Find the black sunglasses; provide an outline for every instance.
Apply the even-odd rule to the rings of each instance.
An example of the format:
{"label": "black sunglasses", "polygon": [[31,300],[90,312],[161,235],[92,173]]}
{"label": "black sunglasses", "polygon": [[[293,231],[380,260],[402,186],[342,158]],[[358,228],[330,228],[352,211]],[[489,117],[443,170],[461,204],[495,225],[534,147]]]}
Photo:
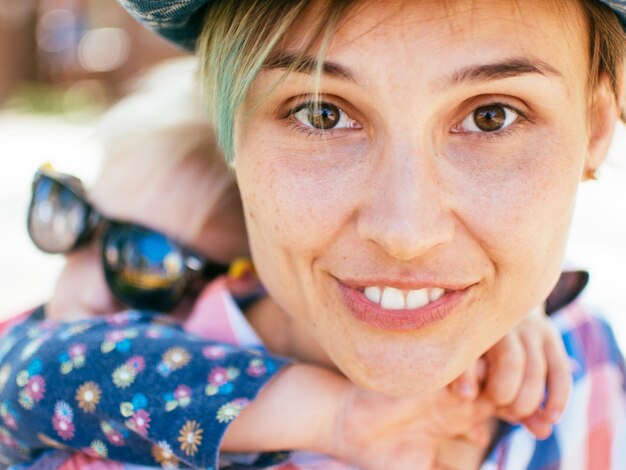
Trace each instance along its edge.
{"label": "black sunglasses", "polygon": [[228,271],[228,266],[212,262],[163,233],[135,223],[110,219],[101,214],[87,201],[86,192],[81,181],[73,176],[55,172],[47,167],[42,167],[35,175],[32,186],[32,195],[27,218],[28,233],[35,245],[41,250],[48,253],[69,253],[92,240],[94,236],[99,235],[102,243],[102,264],[107,283],[113,295],[124,304],[133,308],[163,311],[168,311],[178,304],[193,281],[200,278],[212,279]]}

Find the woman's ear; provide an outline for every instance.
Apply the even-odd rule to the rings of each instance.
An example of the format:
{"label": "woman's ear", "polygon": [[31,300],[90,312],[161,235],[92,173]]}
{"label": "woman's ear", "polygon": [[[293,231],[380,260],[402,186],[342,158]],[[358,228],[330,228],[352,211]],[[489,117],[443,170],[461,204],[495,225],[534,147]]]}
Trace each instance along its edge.
{"label": "woman's ear", "polygon": [[[592,174],[603,163],[612,140],[615,125],[620,116],[621,111],[620,104],[616,98],[610,79],[607,75],[603,75],[593,91],[590,113],[589,114],[589,141],[584,175]],[[622,87],[620,85],[620,97]]]}

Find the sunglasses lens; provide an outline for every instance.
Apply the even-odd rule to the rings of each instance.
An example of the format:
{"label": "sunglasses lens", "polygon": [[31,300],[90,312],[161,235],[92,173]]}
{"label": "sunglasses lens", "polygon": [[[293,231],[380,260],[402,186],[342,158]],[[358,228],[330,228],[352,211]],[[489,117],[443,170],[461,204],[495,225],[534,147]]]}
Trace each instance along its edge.
{"label": "sunglasses lens", "polygon": [[134,308],[162,311],[171,310],[181,298],[187,286],[188,276],[184,253],[180,247],[163,235],[145,228],[127,224],[111,224],[103,237],[103,259],[106,279],[113,294],[123,303]]}
{"label": "sunglasses lens", "polygon": [[89,207],[82,199],[64,185],[43,175],[34,185],[31,204],[28,219],[28,228],[29,234],[34,243],[42,250],[51,253],[63,253],[69,251],[76,243],[86,227],[89,214]]}

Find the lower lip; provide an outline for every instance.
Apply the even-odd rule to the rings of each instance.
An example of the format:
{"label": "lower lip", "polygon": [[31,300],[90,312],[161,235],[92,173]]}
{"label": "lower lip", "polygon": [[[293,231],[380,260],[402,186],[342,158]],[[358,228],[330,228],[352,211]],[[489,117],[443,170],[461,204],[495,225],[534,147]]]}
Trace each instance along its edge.
{"label": "lower lip", "polygon": [[384,309],[379,305],[372,302],[360,290],[348,287],[340,283],[340,290],[348,310],[355,318],[371,327],[384,330],[405,331],[422,329],[443,321],[462,303],[469,289],[450,291],[439,299],[425,306],[415,309],[390,310]]}

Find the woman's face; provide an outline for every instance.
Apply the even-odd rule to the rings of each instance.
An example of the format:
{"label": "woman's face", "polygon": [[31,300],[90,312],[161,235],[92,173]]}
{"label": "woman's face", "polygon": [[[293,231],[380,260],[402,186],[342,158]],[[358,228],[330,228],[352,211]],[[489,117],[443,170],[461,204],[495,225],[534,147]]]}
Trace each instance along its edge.
{"label": "woman's face", "polygon": [[[265,69],[258,78],[237,120],[235,140],[236,169],[255,263],[268,290],[285,310],[304,325],[335,364],[357,384],[388,393],[417,393],[445,386],[548,295],[559,273],[576,190],[590,155],[589,147],[586,32],[583,14],[574,2],[519,1],[467,0],[422,2],[373,1],[359,4],[331,42],[320,86],[321,105],[313,105],[315,84],[312,71],[293,72],[259,108],[254,100],[283,75],[285,69]],[[296,26],[278,52],[284,65],[298,52],[301,31]]]}

